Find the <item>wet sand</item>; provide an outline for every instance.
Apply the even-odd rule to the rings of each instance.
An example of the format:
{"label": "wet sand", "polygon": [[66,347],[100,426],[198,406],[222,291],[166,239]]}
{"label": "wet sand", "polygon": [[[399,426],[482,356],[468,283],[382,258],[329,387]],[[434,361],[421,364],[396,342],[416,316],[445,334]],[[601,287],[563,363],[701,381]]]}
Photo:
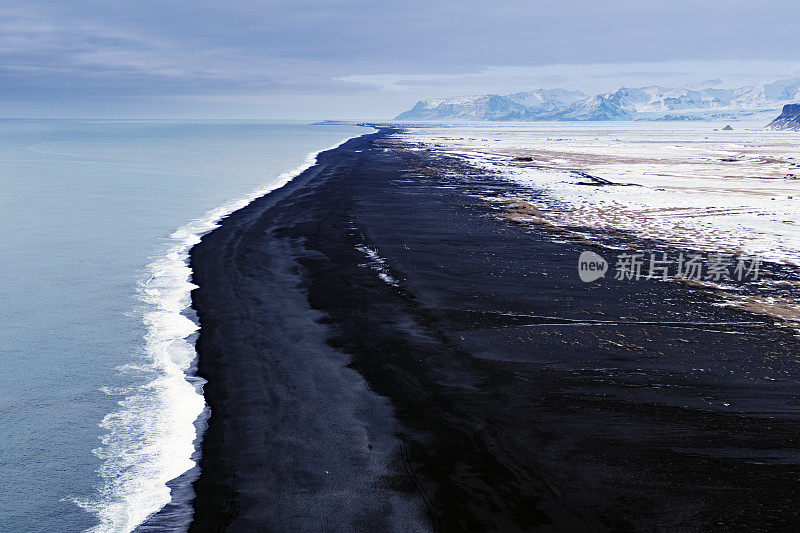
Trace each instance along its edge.
{"label": "wet sand", "polygon": [[514,531],[786,529],[800,521],[800,419],[797,400],[800,343],[793,333],[764,317],[718,306],[699,289],[674,283],[603,280],[586,285],[577,278],[577,257],[588,244],[569,240],[544,226],[526,225],[502,216],[474,194],[488,189],[513,197],[518,186],[376,134],[355,139],[319,157],[319,164],[288,184],[233,214],[192,250],[193,304],[200,318],[199,367],[211,413],[196,490],[194,531]]}

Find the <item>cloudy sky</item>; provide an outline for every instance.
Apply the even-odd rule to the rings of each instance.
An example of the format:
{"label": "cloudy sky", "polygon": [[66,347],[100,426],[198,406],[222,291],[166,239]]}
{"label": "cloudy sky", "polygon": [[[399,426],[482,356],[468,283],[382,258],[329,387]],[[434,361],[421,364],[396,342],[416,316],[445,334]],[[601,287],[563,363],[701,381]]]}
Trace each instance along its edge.
{"label": "cloudy sky", "polygon": [[648,84],[673,85],[718,78],[729,85],[800,74],[800,44],[796,25],[800,17],[798,0],[709,0],[650,2],[641,0],[451,1],[312,0],[176,1],[29,0],[15,4],[0,1],[0,116],[263,118],[389,118],[425,97],[562,87],[594,92]]}

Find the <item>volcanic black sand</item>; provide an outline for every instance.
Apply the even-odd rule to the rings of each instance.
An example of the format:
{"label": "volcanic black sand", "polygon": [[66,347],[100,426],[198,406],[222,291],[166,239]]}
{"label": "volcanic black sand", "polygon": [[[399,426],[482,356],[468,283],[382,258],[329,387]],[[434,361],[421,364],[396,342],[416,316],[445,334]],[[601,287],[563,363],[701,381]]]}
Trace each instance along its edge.
{"label": "volcanic black sand", "polygon": [[577,279],[577,257],[588,246],[542,227],[521,225],[503,218],[474,192],[513,194],[517,186],[391,139],[385,131],[353,140],[320,156],[318,166],[231,216],[192,250],[193,302],[201,323],[198,363],[211,413],[196,489],[194,531],[511,531],[796,530],[800,515],[800,419],[798,415],[798,338],[769,319],[720,306],[698,289],[670,282],[601,280],[588,284]]}

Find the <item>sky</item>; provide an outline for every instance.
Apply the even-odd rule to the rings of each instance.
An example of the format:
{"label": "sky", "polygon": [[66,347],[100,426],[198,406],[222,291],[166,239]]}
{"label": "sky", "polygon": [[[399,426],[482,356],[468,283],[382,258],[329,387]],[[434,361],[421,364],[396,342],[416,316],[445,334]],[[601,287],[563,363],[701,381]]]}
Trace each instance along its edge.
{"label": "sky", "polygon": [[562,87],[594,94],[624,86],[660,85],[675,86],[712,79],[734,86],[800,74],[800,41],[797,37],[800,3],[795,0],[594,1],[562,0],[495,1],[267,0],[219,1],[193,0],[78,0],[9,2],[0,0],[0,117],[123,118],[384,119],[390,118],[424,98]]}

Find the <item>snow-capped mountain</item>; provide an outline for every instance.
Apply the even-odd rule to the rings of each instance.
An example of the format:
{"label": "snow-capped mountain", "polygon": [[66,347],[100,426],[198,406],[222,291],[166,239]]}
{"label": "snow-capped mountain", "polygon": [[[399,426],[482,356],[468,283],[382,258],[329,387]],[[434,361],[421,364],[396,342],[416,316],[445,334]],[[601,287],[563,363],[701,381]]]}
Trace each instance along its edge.
{"label": "snow-capped mountain", "polygon": [[491,95],[482,95],[420,101],[411,109],[398,115],[397,119],[422,119],[426,120],[449,119],[488,120],[492,121],[503,120],[517,120],[524,119],[526,106],[513,100],[507,96]]}
{"label": "snow-capped mountain", "polygon": [[739,118],[759,112],[777,110],[787,103],[800,101],[800,78],[778,80],[770,83],[730,89],[712,87],[700,88],[666,88],[655,86],[636,88],[623,87],[616,91],[589,97],[579,91],[556,89],[513,93],[505,95],[488,95],[420,101],[411,109],[397,116],[396,120],[449,120],[454,119],[498,121],[507,120],[569,120],[578,121],[601,120],[688,120],[708,118]]}
{"label": "snow-capped mountain", "polygon": [[587,97],[583,92],[560,89],[547,90],[540,89],[529,92],[520,92],[507,95],[492,95],[470,96],[420,101],[413,108],[398,116],[397,119],[419,119],[423,118],[428,120],[447,119],[490,120],[494,121],[507,120],[533,120],[539,117],[547,117],[569,105]]}
{"label": "snow-capped mountain", "polygon": [[587,95],[580,91],[571,91],[563,89],[552,89],[550,90],[538,89],[537,90],[528,92],[520,92],[507,95],[508,98],[518,104],[525,106],[525,118],[530,119],[534,119],[538,117],[546,117],[566,107],[575,103],[586,99]]}

